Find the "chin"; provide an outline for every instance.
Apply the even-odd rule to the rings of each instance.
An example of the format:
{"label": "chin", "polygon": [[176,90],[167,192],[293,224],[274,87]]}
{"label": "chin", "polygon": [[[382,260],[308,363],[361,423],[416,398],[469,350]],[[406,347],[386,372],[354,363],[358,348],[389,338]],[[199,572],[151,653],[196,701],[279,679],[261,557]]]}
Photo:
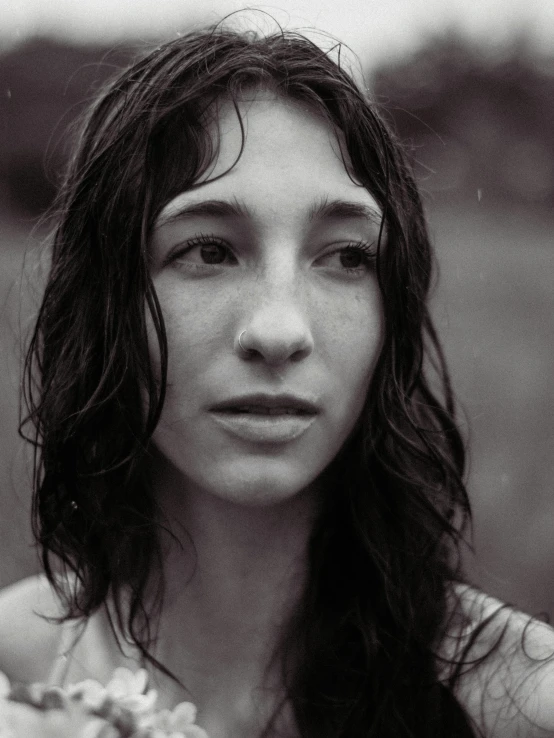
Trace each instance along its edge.
{"label": "chin", "polygon": [[306,491],[313,488],[315,481],[323,470],[314,465],[309,468],[302,459],[291,460],[280,457],[239,457],[220,459],[215,463],[207,457],[195,458],[180,456],[176,453],[170,458],[156,449],[156,467],[153,474],[164,487],[167,483],[168,488],[196,493],[202,497],[207,495],[213,499],[232,504],[248,507],[267,507],[282,504],[302,497]]}
{"label": "chin", "polygon": [[303,495],[307,490],[312,488],[315,476],[295,473],[294,469],[270,469],[267,464],[264,469],[252,468],[248,469],[232,470],[227,469],[218,479],[207,480],[202,486],[213,496],[231,503],[249,507],[260,507],[276,505],[291,501]]}

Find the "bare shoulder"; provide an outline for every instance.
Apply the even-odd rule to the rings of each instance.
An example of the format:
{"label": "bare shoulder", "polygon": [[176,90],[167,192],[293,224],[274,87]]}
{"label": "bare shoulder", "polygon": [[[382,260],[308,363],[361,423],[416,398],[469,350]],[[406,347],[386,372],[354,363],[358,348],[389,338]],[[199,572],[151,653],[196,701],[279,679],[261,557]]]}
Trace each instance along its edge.
{"label": "bare shoulder", "polygon": [[13,681],[33,682],[46,679],[59,647],[62,628],[47,619],[60,616],[60,605],[46,578],[42,576],[33,576],[7,587],[0,592],[0,669]]}
{"label": "bare shoulder", "polygon": [[447,636],[443,651],[449,660],[461,660],[463,664],[459,681],[455,691],[457,697],[486,738],[544,738],[554,735],[554,629],[549,625],[467,585],[456,585],[452,596],[461,615],[460,625]]}

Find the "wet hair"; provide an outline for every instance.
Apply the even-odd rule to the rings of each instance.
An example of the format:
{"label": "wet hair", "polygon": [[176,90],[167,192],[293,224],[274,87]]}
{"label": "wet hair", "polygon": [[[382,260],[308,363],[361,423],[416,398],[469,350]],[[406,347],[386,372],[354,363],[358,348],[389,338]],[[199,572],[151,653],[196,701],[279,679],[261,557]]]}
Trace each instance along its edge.
{"label": "wet hair", "polygon": [[[33,514],[34,530],[47,576],[65,604],[65,618],[88,617],[111,598],[119,631],[162,670],[152,655],[156,617],[163,602],[160,526],[164,524],[148,475],[149,443],[164,401],[167,367],[167,345],[161,309],[149,273],[149,238],[159,212],[176,195],[193,187],[218,154],[210,129],[222,101],[231,102],[240,121],[239,102],[246,92],[263,89],[315,111],[339,132],[354,180],[371,193],[384,213],[376,269],[384,313],[384,337],[365,405],[355,430],[327,472],[329,480],[310,542],[306,590],[276,652],[282,668],[285,699],[291,707],[302,737],[474,736],[471,720],[453,695],[461,668],[446,682],[441,677],[440,641],[450,620],[452,584],[462,578],[459,563],[461,535],[470,513],[464,482],[464,445],[457,426],[449,375],[427,307],[433,272],[433,257],[419,194],[403,149],[366,93],[333,55],[299,34],[280,31],[272,35],[238,32],[221,25],[167,42],[124,70],[102,93],[86,117],[56,208],[58,221],[53,237],[51,269],[26,360],[26,397],[36,445]],[[150,320],[159,344],[159,366],[152,367],[146,338]],[[157,610],[147,602],[146,591],[153,580],[158,582]]]}

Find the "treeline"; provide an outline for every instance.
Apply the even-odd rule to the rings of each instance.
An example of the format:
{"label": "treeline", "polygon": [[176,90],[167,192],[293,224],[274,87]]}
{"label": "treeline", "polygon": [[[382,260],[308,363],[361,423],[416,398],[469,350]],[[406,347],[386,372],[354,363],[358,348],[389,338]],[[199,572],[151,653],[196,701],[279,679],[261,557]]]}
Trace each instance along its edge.
{"label": "treeline", "polygon": [[429,40],[411,57],[383,67],[374,74],[373,83],[376,99],[384,105],[400,136],[410,148],[419,178],[428,189],[454,191],[472,196],[479,192],[509,201],[520,200],[551,205],[554,201],[554,56],[547,57],[537,52],[524,36],[509,45],[495,48],[474,45],[454,34]]}
{"label": "treeline", "polygon": [[[554,201],[554,59],[536,54],[524,38],[497,50],[479,47],[453,34],[427,41],[413,56],[377,68],[370,77],[375,98],[408,147],[422,186],[434,192],[448,191],[449,196],[474,196],[481,193],[510,202],[520,200],[551,205]],[[72,46],[37,38],[0,56],[0,209],[5,212],[39,215],[52,201],[73,137],[71,124],[103,83],[136,54],[134,46],[111,48]]]}
{"label": "treeline", "polygon": [[48,39],[35,38],[0,57],[0,212],[39,215],[50,205],[56,192],[75,133],[75,121],[105,82],[127,64],[136,53],[132,46],[107,48],[69,45]]}

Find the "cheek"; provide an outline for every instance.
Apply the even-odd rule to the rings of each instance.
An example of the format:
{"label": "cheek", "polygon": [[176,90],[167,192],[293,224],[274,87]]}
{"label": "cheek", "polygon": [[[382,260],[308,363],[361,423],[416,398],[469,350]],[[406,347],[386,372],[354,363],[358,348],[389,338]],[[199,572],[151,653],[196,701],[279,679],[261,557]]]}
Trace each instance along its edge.
{"label": "cheek", "polygon": [[331,318],[325,322],[325,347],[327,364],[334,379],[333,384],[331,421],[339,431],[343,442],[356,423],[364,406],[375,367],[383,343],[384,323],[382,304],[377,286],[371,284],[371,288],[337,304]]}
{"label": "cheek", "polygon": [[[163,274],[155,285],[164,321],[167,340],[169,372],[183,374],[187,367],[192,368],[206,359],[214,342],[220,339],[220,335],[224,330],[223,325],[224,311],[222,306],[219,310],[213,301],[184,288],[178,279],[164,278]],[[159,363],[159,348],[156,336],[150,319],[148,329],[150,353],[153,360]]]}
{"label": "cheek", "polygon": [[326,341],[329,352],[341,367],[341,372],[350,387],[357,393],[363,388],[367,389],[383,342],[384,326],[382,303],[377,286],[372,284],[369,288],[354,295],[348,300],[341,301],[333,312],[328,311],[321,313],[327,317]]}
{"label": "cheek", "polygon": [[[183,432],[183,427],[179,425],[180,421],[190,419],[205,384],[204,379],[207,371],[221,361],[221,355],[232,344],[230,328],[227,324],[229,313],[228,304],[212,299],[205,299],[204,295],[185,290],[178,280],[160,280],[156,286],[164,320],[167,342],[168,358],[166,395],[160,425],[167,428],[173,424]],[[154,364],[159,366],[159,348],[153,328],[149,336],[150,357]]]}

